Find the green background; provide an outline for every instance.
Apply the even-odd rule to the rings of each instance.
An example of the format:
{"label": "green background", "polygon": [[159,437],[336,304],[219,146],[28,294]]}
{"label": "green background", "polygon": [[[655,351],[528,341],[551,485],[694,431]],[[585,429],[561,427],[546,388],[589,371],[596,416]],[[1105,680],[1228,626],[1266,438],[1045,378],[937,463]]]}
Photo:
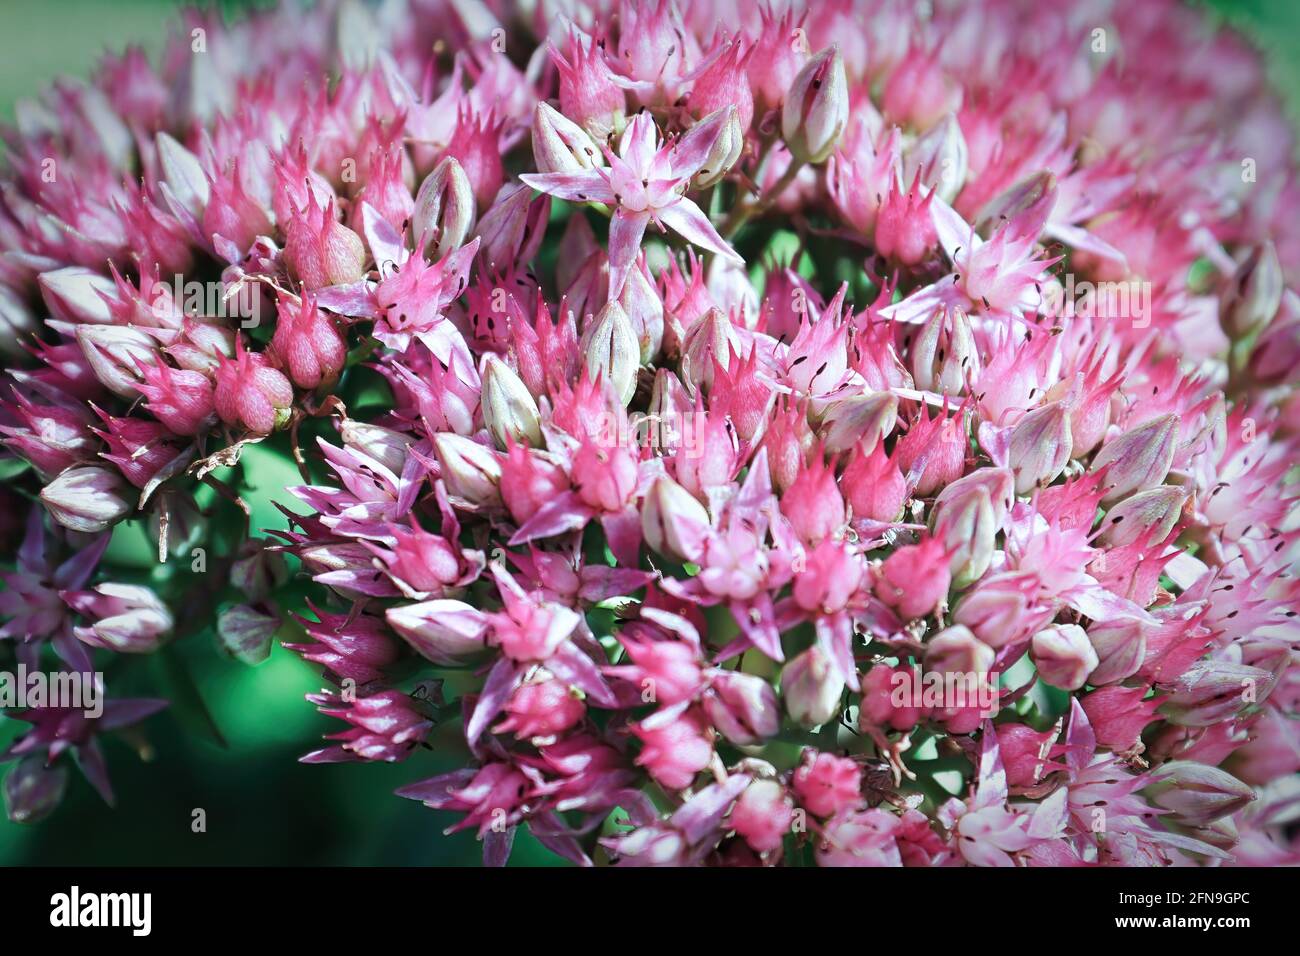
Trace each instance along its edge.
{"label": "green background", "polygon": [[[310,667],[277,645],[266,663],[250,669],[221,656],[211,639],[200,636],[184,648],[203,695],[228,745],[223,749],[182,727],[168,711],[148,720],[144,761],[123,740],[109,740],[106,749],[119,807],[107,808],[80,775],[73,776],[64,805],[43,824],[25,828],[0,820],[0,864],[474,864],[480,849],[472,834],[441,835],[455,817],[391,795],[394,788],[450,768],[437,753],[458,753],[456,721],[439,729],[433,750],[396,765],[302,765],[296,759],[340,724],[317,715],[302,696],[322,686]],[[15,100],[34,95],[60,73],[84,74],[103,49],[119,50],[127,43],[138,43],[157,50],[177,5],[163,0],[0,0],[0,122],[12,119]],[[1300,114],[1300,5],[1290,0],[1220,1],[1209,6],[1255,36],[1268,52],[1275,80],[1294,117]],[[283,527],[283,519],[270,503],[299,478],[286,461],[273,453],[254,451],[248,463],[258,488],[255,497],[257,527]],[[547,863],[548,856],[526,835],[517,840],[513,865]],[[0,747],[27,725],[0,717]],[[192,833],[191,822],[196,807],[206,811],[207,832]]]}

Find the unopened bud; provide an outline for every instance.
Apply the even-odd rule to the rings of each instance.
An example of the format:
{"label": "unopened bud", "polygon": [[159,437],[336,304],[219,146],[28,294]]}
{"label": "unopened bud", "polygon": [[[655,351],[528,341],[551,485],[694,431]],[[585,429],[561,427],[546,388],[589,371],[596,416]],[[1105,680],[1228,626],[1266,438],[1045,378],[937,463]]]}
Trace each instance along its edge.
{"label": "unopened bud", "polygon": [[1000,527],[987,488],[974,485],[969,491],[940,506],[936,505],[933,529],[934,537],[942,541],[950,556],[949,564],[954,586],[960,589],[980,578],[989,568],[995,548],[996,535]]}
{"label": "unopened bud", "polygon": [[117,298],[116,286],[112,280],[88,268],[73,266],[41,273],[37,280],[43,298],[55,320],[78,323],[108,324],[113,321],[112,310],[109,303]]}
{"label": "unopened bud", "polygon": [[1221,314],[1225,330],[1236,338],[1244,338],[1264,327],[1276,314],[1281,304],[1284,285],[1284,278],[1276,249],[1271,241],[1267,240],[1253,248],[1238,268],[1224,294],[1221,306]]}
{"label": "unopened bud", "polygon": [[541,444],[540,416],[536,403],[521,379],[505,362],[495,355],[488,355],[485,360],[482,375],[482,412],[484,424],[500,449],[506,449],[509,440],[536,447]]}
{"label": "unopened bud", "polygon": [[4,780],[3,794],[6,813],[11,823],[28,824],[39,822],[55,810],[61,802],[66,789],[68,775],[65,762],[59,762],[47,767],[44,753],[25,756],[9,771]]}
{"label": "unopened bud", "polygon": [[1026,413],[1011,430],[1007,457],[1015,478],[1015,491],[1019,494],[1027,494],[1037,486],[1049,484],[1063,471],[1070,458],[1072,443],[1069,412],[1064,401],[1054,401]]}
{"label": "unopened bud", "polygon": [[729,369],[732,352],[739,352],[739,338],[727,315],[721,309],[712,308],[695,322],[685,334],[682,349],[681,373],[684,379],[696,388],[709,392],[713,383],[714,359],[722,369]]}
{"label": "unopened bud", "polygon": [[1187,727],[1207,727],[1239,715],[1249,707],[1263,702],[1273,688],[1276,678],[1272,672],[1257,667],[1220,660],[1197,661],[1174,682],[1174,692],[1163,705],[1162,711],[1170,722]]}
{"label": "unopened bud", "polygon": [[807,726],[815,726],[828,723],[838,714],[845,685],[844,680],[820,646],[814,645],[785,664],[781,672],[780,684],[787,711],[792,719]]}
{"label": "unopened bud", "polygon": [[441,476],[449,494],[473,508],[492,508],[501,506],[500,486],[502,467],[498,454],[491,449],[468,438],[449,432],[434,435],[433,450],[440,464]]}
{"label": "unopened bud", "polygon": [[955,114],[950,113],[924,133],[903,155],[903,182],[913,182],[919,174],[921,183],[936,191],[941,200],[951,204],[964,185],[968,169],[968,147]]}
{"label": "unopened bud", "polygon": [[969,319],[964,310],[955,307],[938,309],[922,328],[912,349],[912,368],[914,382],[918,388],[951,395],[961,394],[969,379],[979,375],[980,363]]}
{"label": "unopened bud", "polygon": [[75,336],[94,374],[107,389],[124,398],[134,398],[137,394],[136,384],[140,381],[139,366],[153,361],[157,355],[157,341],[145,332],[130,326],[80,325],[76,327]]}
{"label": "unopened bud", "polygon": [[1104,504],[1116,502],[1137,491],[1155,487],[1164,481],[1174,458],[1179,428],[1179,417],[1172,413],[1150,420],[1117,436],[1104,444],[1095,456],[1090,471],[1095,472],[1108,465],[1105,481],[1106,493],[1102,500]]}
{"label": "unopened bud", "polygon": [[230,580],[252,602],[265,600],[277,589],[288,581],[289,571],[284,556],[279,552],[266,547],[263,539],[249,539],[241,549],[240,555],[231,565]]}
{"label": "unopened bud", "polygon": [[635,393],[640,362],[641,347],[627,313],[617,302],[609,302],[602,308],[583,335],[580,345],[588,370],[593,378],[601,375],[624,406],[628,405]]}
{"label": "unopened bud", "polygon": [[211,186],[198,157],[166,132],[158,132],[155,140],[162,181],[166,185],[172,196],[194,216],[196,221],[201,219],[210,197]]}
{"label": "unopened bud", "polygon": [[456,666],[474,658],[484,649],[489,620],[484,613],[464,602],[450,599],[436,599],[414,604],[402,605],[388,609],[385,616],[388,624],[421,655],[436,664],[447,666]]}
{"label": "unopened bud", "polygon": [[924,670],[931,673],[969,675],[987,675],[992,667],[995,659],[995,653],[992,648],[977,639],[969,629],[959,624],[945,629],[926,642]]}
{"label": "unopened bud", "polygon": [[97,585],[92,591],[60,593],[66,603],[79,614],[94,621],[93,625],[75,627],[74,632],[78,639],[89,646],[124,653],[148,653],[157,649],[174,626],[174,618],[166,605],[149,587],[107,582]]}
{"label": "unopened bud", "polygon": [[[724,107],[726,111],[718,133],[704,163],[695,175],[693,182],[694,187],[701,189],[709,187],[722,179],[733,167],[741,155],[745,142],[744,133],[736,106]],[[718,113],[711,114],[700,122],[701,127],[712,123],[718,118]]]}
{"label": "unopened bud", "polygon": [[40,497],[55,521],[71,530],[90,533],[106,530],[133,510],[134,491],[124,477],[114,469],[86,465],[69,468],[62,472],[40,492]]}
{"label": "unopened bud", "polygon": [[820,431],[827,452],[833,454],[842,453],[861,445],[861,453],[869,455],[881,440],[893,432],[897,420],[898,398],[891,392],[873,392],[840,400],[830,405],[823,414]]}
{"label": "unopened bud", "polygon": [[1177,760],[1162,764],[1150,774],[1151,783],[1144,790],[1145,795],[1157,806],[1173,812],[1165,818],[1186,826],[1200,827],[1241,810],[1256,797],[1252,788],[1225,771],[1201,762]]}
{"label": "unopened bud", "polygon": [[237,604],[221,612],[217,618],[217,631],[222,647],[240,662],[249,665],[260,664],[268,658],[273,638],[281,623],[279,617],[253,606],[245,604]]}
{"label": "unopened bud", "polygon": [[641,511],[642,527],[646,542],[652,550],[678,561],[693,561],[699,558],[705,534],[710,525],[708,513],[698,499],[670,477],[660,476],[646,495]]}
{"label": "unopened bud", "polygon": [[737,671],[720,671],[712,678],[709,690],[703,698],[702,705],[709,722],[732,743],[738,746],[749,746],[761,743],[779,733],[781,718],[779,703],[774,689],[764,677]]}
{"label": "unopened bud", "polygon": [[1181,515],[1190,494],[1189,488],[1170,485],[1162,485],[1138,492],[1121,501],[1109,510],[1103,519],[1101,541],[1113,547],[1123,547],[1143,537],[1150,543],[1160,542],[1168,535]]}
{"label": "unopened bud", "polygon": [[658,355],[663,342],[665,326],[663,302],[643,267],[634,266],[629,272],[617,300],[626,314],[638,341],[640,363],[646,365],[652,363]]}
{"label": "unopened bud", "polygon": [[417,250],[435,262],[464,244],[474,224],[476,207],[472,185],[460,163],[454,157],[446,156],[425,179],[417,192],[411,226],[411,233],[417,245]]}
{"label": "unopened bud", "polygon": [[1030,655],[1037,668],[1039,675],[1045,683],[1063,690],[1076,690],[1083,686],[1089,675],[1098,664],[1098,657],[1082,627],[1072,624],[1052,625],[1036,634],[1031,641]]}
{"label": "unopened bud", "polygon": [[1118,682],[1136,673],[1144,661],[1146,653],[1146,626],[1140,621],[1122,618],[1103,622],[1095,622],[1088,628],[1088,637],[1099,661],[1087,679],[1094,687]]}
{"label": "unopened bud", "polygon": [[412,440],[410,436],[396,430],[345,417],[338,427],[344,444],[378,461],[396,475],[401,475],[406,465]]}
{"label": "unopened bud", "polygon": [[782,110],[782,136],[791,153],[798,161],[815,164],[824,161],[836,147],[847,123],[849,104],[846,75],[842,58],[837,47],[830,47],[811,58],[797,74],[787,95]]}
{"label": "unopened bud", "polygon": [[537,171],[541,173],[565,173],[601,167],[605,165],[600,151],[587,132],[545,102],[539,102],[535,110],[532,125],[532,148]]}
{"label": "unopened bud", "polygon": [[949,508],[979,488],[984,489],[988,494],[995,520],[1000,527],[1014,501],[1014,476],[1009,468],[983,467],[950,483],[940,492],[935,502],[936,511],[942,508]]}

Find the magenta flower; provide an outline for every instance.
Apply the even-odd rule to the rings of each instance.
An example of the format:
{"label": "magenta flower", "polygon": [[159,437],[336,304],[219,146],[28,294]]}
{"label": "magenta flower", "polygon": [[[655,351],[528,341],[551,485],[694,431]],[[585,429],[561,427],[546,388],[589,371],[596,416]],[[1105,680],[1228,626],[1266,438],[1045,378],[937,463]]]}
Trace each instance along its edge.
{"label": "magenta flower", "polygon": [[[1300,248],[1294,138],[1252,49],[1177,0],[1082,4],[1068,14],[1029,0],[928,4],[793,0],[774,9],[678,0],[596,0],[575,4],[391,2],[266,10],[229,23],[198,16],[211,50],[196,56],[183,29],[155,64],[132,52],[18,110],[0,183],[0,421],[7,497],[28,535],[0,575],[0,663],[130,677],[138,658],[216,632],[232,666],[255,665],[284,646],[320,672],[324,745],[304,761],[404,762],[410,781],[399,793],[451,815],[438,824],[478,834],[487,864],[504,865],[519,831],[574,866],[1193,866],[1297,862],[1300,847],[1286,802],[1300,763],[1299,618]],[[49,817],[68,786],[68,754],[108,793],[98,739],[161,705],[112,702],[99,718],[62,706],[29,706],[2,791],[13,819]],[[256,536],[270,499],[285,516],[270,540]],[[1125,55],[1097,50],[1099,24]],[[140,562],[142,532],[160,567]],[[304,476],[283,490],[280,465]]]}

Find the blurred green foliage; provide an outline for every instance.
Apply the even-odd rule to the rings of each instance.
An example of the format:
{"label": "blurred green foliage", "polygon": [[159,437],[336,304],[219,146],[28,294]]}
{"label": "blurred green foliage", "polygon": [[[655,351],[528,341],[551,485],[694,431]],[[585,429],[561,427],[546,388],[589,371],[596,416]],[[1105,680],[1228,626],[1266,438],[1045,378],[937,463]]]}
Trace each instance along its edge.
{"label": "blurred green foliage", "polygon": [[[461,749],[455,723],[439,728],[431,749],[397,765],[302,765],[296,759],[339,725],[320,716],[302,697],[322,685],[311,669],[277,644],[265,664],[251,668],[234,662],[219,649],[210,623],[177,647],[226,743],[224,748],[185,726],[174,710],[149,719],[138,740],[109,740],[107,752],[119,806],[107,808],[84,780],[75,775],[63,806],[44,824],[26,828],[0,821],[0,864],[400,864],[476,864],[481,856],[472,832],[445,837],[441,833],[455,818],[392,795],[395,788],[454,767]],[[84,75],[103,51],[138,42],[151,52],[158,50],[179,5],[169,0],[60,0],[40,3],[0,0],[0,121],[10,121],[16,100],[34,95],[59,74]],[[1300,5],[1290,0],[1217,0],[1202,5],[1251,33],[1269,53],[1271,69],[1292,113],[1300,116]],[[247,460],[255,529],[286,527],[273,502],[292,503],[284,488],[301,480],[283,448],[254,447]],[[114,695],[157,695],[161,690],[156,669],[136,668]],[[552,859],[526,834],[520,834],[511,863],[518,865],[550,863]],[[114,555],[125,563],[150,546],[142,535],[114,541]],[[28,725],[0,717],[0,748]],[[193,810],[206,811],[207,832],[192,832]],[[230,11],[257,4],[230,2],[218,5]]]}

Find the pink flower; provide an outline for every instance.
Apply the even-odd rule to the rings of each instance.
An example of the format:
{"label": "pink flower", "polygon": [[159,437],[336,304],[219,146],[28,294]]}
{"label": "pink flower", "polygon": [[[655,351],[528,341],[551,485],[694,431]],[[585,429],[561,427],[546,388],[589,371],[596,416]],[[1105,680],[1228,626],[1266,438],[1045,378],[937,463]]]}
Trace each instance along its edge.
{"label": "pink flower", "polygon": [[939,243],[929,208],[936,194],[931,192],[921,197],[919,175],[906,192],[895,182],[886,193],[875,224],[875,242],[880,253],[908,266],[918,266]]}
{"label": "pink flower", "polygon": [[841,488],[855,518],[862,518],[879,522],[896,521],[902,512],[908,497],[905,479],[897,463],[885,451],[883,444],[877,443],[870,453],[864,453],[861,447],[856,448],[844,470],[841,480]]}
{"label": "pink flower", "polygon": [[354,282],[362,278],[365,259],[365,249],[361,239],[354,231],[336,222],[333,199],[323,205],[318,204],[315,196],[309,194],[306,206],[296,210],[284,225],[286,237],[284,253],[292,273],[307,291],[312,291],[326,287]]}
{"label": "pink flower", "polygon": [[354,618],[342,614],[332,615],[313,607],[316,621],[301,617],[296,618],[313,642],[298,644],[284,643],[285,647],[299,654],[307,661],[318,664],[341,679],[350,679],[359,684],[366,684],[383,676],[384,668],[398,660],[400,644],[383,625],[381,620],[371,615],[360,615]]}
{"label": "pink flower", "polygon": [[660,144],[655,122],[648,113],[640,113],[631,120],[619,141],[618,154],[605,150],[611,167],[563,173],[524,174],[521,180],[538,190],[575,203],[600,202],[616,206],[610,229],[610,296],[620,293],[638,253],[644,232],[649,222],[671,229],[701,248],[738,262],[744,261],[721,238],[700,208],[684,195],[690,180],[705,162],[726,118],[716,114],[710,121],[693,127],[678,143]]}
{"label": "pink flower", "polygon": [[880,808],[864,809],[848,808],[829,819],[824,825],[821,839],[817,845],[817,858],[820,865],[837,867],[860,866],[902,866],[896,834],[899,824],[899,818]]}
{"label": "pink flower", "polygon": [[908,686],[916,687],[919,683],[919,673],[910,668],[878,664],[871,667],[863,677],[860,716],[860,723],[863,730],[869,732],[874,728],[886,728],[903,731],[912,730],[927,714],[926,708],[922,705],[919,694],[908,693]]}
{"label": "pink flower", "polygon": [[1056,731],[1037,732],[1024,724],[1016,723],[996,724],[997,739],[1001,757],[1005,767],[1008,784],[1013,787],[1030,787],[1037,783],[1048,773],[1057,768],[1057,765],[1048,760],[1051,744],[1056,738]]}
{"label": "pink flower", "polygon": [[698,773],[707,767],[713,754],[713,738],[707,721],[698,709],[672,709],[632,727],[632,731],[642,742],[642,749],[636,760],[637,765],[645,767],[652,777],[666,788],[678,790],[688,787]]}
{"label": "pink flower", "polygon": [[513,660],[521,662],[544,661],[551,657],[571,635],[580,618],[575,612],[564,606],[539,600],[524,593],[503,571],[497,570],[496,574],[501,586],[502,597],[505,602],[505,610],[492,615],[492,642]]}
{"label": "pink flower", "polygon": [[627,635],[620,640],[633,664],[609,668],[608,673],[616,675],[636,685],[644,700],[668,707],[693,698],[703,685],[703,675],[699,660],[699,649],[685,642],[669,640],[637,640]]}
{"label": "pink flower", "polygon": [[559,98],[562,113],[586,129],[596,142],[602,142],[621,120],[626,109],[626,95],[606,61],[601,46],[589,37],[572,28],[563,52],[553,44],[549,46],[549,53],[560,74]]}
{"label": "pink flower", "polygon": [[830,817],[840,811],[856,807],[861,802],[860,785],[861,771],[853,760],[810,749],[804,751],[802,762],[793,774],[793,790],[798,803],[817,817]]}
{"label": "pink flower", "polygon": [[503,823],[513,824],[519,822],[531,786],[529,778],[522,770],[507,762],[492,762],[476,770],[469,769],[457,771],[404,787],[396,792],[400,796],[420,800],[430,807],[458,811],[466,815],[452,828],[456,830],[475,827],[481,839]]}
{"label": "pink flower", "polygon": [[278,300],[276,325],[271,345],[272,350],[294,384],[299,388],[314,389],[324,384],[329,386],[336,379],[346,359],[346,346],[344,340],[328,317],[320,312],[314,299],[309,297],[295,301],[283,295]]}
{"label": "pink flower", "polygon": [[242,342],[237,341],[235,359],[221,359],[216,372],[216,388],[213,398],[216,412],[225,423],[243,428],[255,434],[268,434],[287,421],[294,397],[292,386],[282,373],[271,366],[263,354],[244,350]]}
{"label": "pink flower", "polygon": [[882,564],[876,590],[881,599],[895,608],[906,621],[932,613],[946,600],[951,580],[949,572],[946,548],[943,543],[933,537],[926,537],[919,544],[904,546],[893,552]]}
{"label": "pink flower", "polygon": [[554,678],[542,670],[531,680],[521,684],[505,707],[509,717],[494,728],[493,733],[513,732],[520,739],[553,737],[569,729],[582,719],[586,709],[582,699],[561,681]]}
{"label": "pink flower", "polygon": [[579,500],[597,511],[614,512],[620,511],[634,490],[637,477],[636,463],[629,450],[622,447],[602,447],[596,442],[589,439],[582,444],[574,458],[574,472],[577,479],[575,487]]}
{"label": "pink flower", "polygon": [[696,118],[703,118],[725,107],[736,106],[738,123],[742,131],[750,128],[754,113],[754,103],[747,76],[747,66],[756,48],[739,40],[719,39],[716,48],[706,56],[707,65],[696,74],[688,100],[689,105]]}
{"label": "pink flower", "polygon": [[179,435],[195,435],[210,429],[215,414],[214,389],[211,379],[199,372],[172,368],[158,359],[155,364],[145,364],[140,367],[142,381],[136,384],[137,390],[146,397],[148,410],[171,431]]}
{"label": "pink flower", "polygon": [[827,464],[819,452],[815,451],[810,460],[781,497],[781,507],[796,533],[805,544],[812,545],[833,536],[842,528],[846,518],[844,502],[834,476],[834,463]]}
{"label": "pink flower", "polygon": [[501,467],[500,492],[506,506],[517,523],[524,524],[545,504],[569,488],[569,479],[562,468],[545,456],[522,445],[512,443],[508,449],[506,458]]}
{"label": "pink flower", "polygon": [[843,609],[860,586],[863,576],[863,566],[859,558],[847,547],[828,538],[823,540],[808,557],[806,567],[795,577],[794,599],[804,610],[815,613],[830,614]]}
{"label": "pink flower", "polygon": [[1144,727],[1154,719],[1156,708],[1161,704],[1158,698],[1145,699],[1150,689],[1146,687],[1107,687],[1093,691],[1080,699],[1083,710],[1092,726],[1098,741],[1104,746],[1116,751],[1126,751],[1135,746]]}
{"label": "pink flower", "polygon": [[465,172],[479,207],[486,210],[491,205],[502,185],[503,175],[499,142],[501,123],[493,123],[491,117],[476,117],[471,113],[463,111],[459,118],[455,134],[447,146],[446,155],[454,158]]}
{"label": "pink flower", "polygon": [[394,762],[405,760],[433,726],[426,708],[421,702],[397,690],[386,690],[375,694],[348,700],[331,693],[309,695],[308,699],[315,703],[323,714],[341,719],[352,725],[346,730],[327,736],[328,740],[342,741],[313,752],[301,758],[304,763],[328,763],[360,760]]}
{"label": "pink flower", "polygon": [[[978,4],[791,0],[768,7],[652,0],[546,3],[385,0],[382,11],[351,1],[187,22],[156,62],[133,50],[19,108],[0,181],[0,432],[7,454],[0,536],[28,527],[0,594],[0,632],[18,665],[119,674],[113,659],[199,638],[185,616],[209,616],[233,661],[256,665],[281,630],[330,687],[310,700],[340,723],[306,762],[402,760],[428,747],[463,765],[400,790],[479,833],[486,864],[504,865],[517,835],[572,865],[1193,866],[1295,862],[1283,780],[1300,765],[1294,462],[1300,449],[1300,203],[1293,134],[1249,45],[1174,0],[1102,5],[1126,56],[1099,59],[1087,20],[1026,0]],[[47,816],[66,790],[68,756],[109,797],[101,737],[158,709],[147,702],[108,702],[102,715],[38,706],[1,758],[11,819]],[[146,586],[127,545],[143,532],[162,562]],[[287,514],[272,541],[254,536],[270,500]],[[283,500],[277,459],[304,475]],[[188,26],[202,26],[213,53],[193,56]],[[1251,159],[1239,183],[1221,142]]]}
{"label": "pink flower", "polygon": [[770,852],[780,847],[785,836],[790,832],[794,814],[793,801],[779,782],[771,780],[757,780],[750,784],[737,800],[731,812],[730,825],[756,853]]}
{"label": "pink flower", "polygon": [[203,224],[205,233],[209,236],[217,235],[233,243],[241,254],[249,248],[257,236],[272,232],[272,225],[265,209],[245,192],[238,160],[234,160],[229,170],[210,181],[210,196],[204,212]]}

